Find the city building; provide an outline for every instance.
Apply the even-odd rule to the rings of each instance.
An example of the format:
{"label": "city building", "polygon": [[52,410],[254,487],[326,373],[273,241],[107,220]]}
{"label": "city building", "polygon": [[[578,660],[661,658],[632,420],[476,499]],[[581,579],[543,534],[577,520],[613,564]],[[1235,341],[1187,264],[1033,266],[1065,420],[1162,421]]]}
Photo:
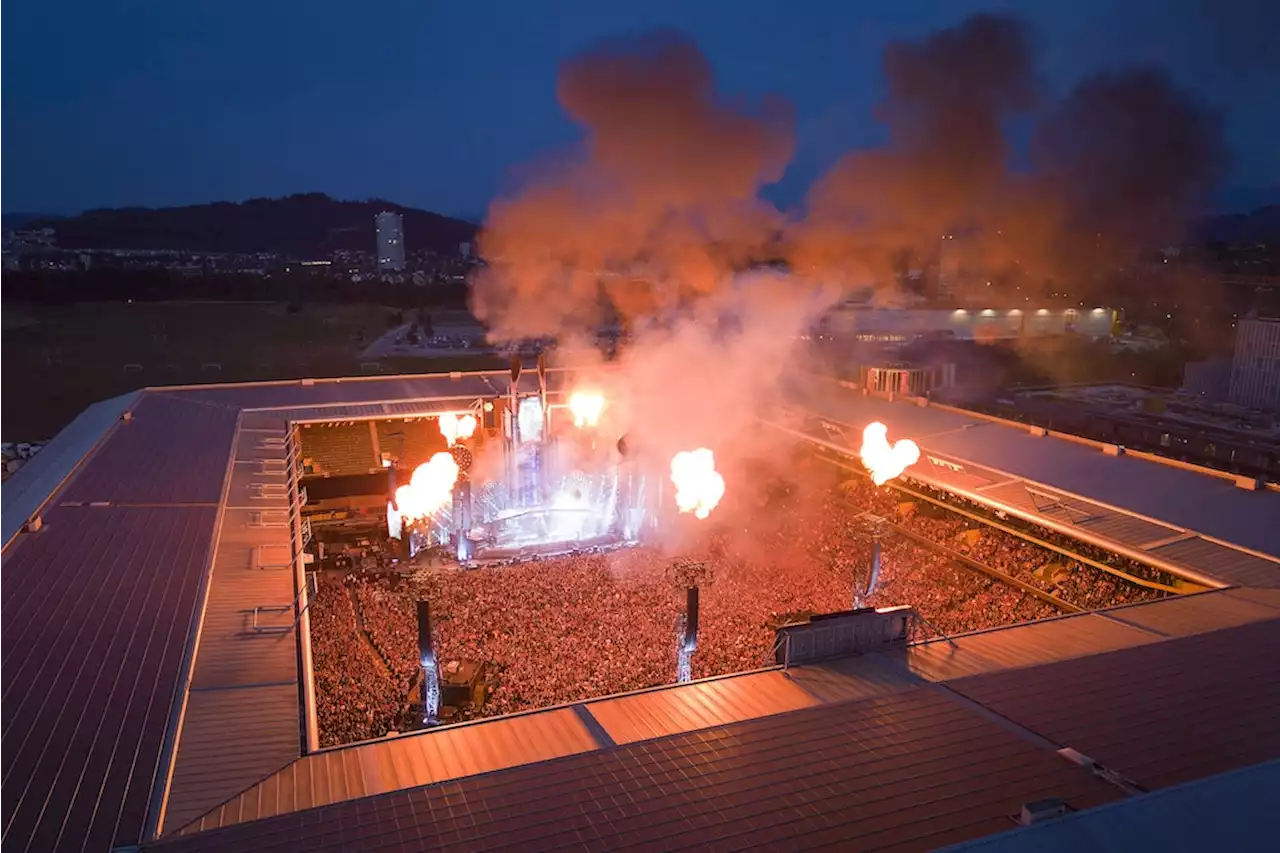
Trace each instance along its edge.
{"label": "city building", "polygon": [[1262,408],[1280,407],[1280,320],[1268,319],[1243,319],[1239,324],[1232,367],[1230,391],[1231,401],[1238,404]]}
{"label": "city building", "polygon": [[963,309],[884,309],[855,305],[842,305],[829,312],[822,322],[824,333],[836,338],[870,342],[907,343],[920,338],[940,338],[984,341],[1073,334],[1096,339],[1108,339],[1112,333],[1116,316],[1114,309],[1100,307],[1079,309],[1013,308],[971,310]]}
{"label": "city building", "polygon": [[1222,357],[1188,363],[1184,367],[1183,382],[1180,390],[1186,393],[1198,396],[1209,402],[1226,402],[1229,397],[1233,365],[1231,358]]}
{"label": "city building", "polygon": [[400,214],[390,211],[382,211],[375,216],[377,255],[378,268],[380,272],[397,272],[405,269],[405,252],[403,232],[403,219]]}

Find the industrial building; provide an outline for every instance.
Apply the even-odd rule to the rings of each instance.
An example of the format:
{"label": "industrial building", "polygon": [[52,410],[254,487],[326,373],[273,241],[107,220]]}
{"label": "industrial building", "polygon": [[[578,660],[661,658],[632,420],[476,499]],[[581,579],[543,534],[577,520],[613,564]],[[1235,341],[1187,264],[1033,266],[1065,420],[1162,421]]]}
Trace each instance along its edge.
{"label": "industrial building", "polygon": [[822,333],[837,339],[871,343],[907,343],[922,339],[941,339],[987,341],[1014,339],[1024,337],[1044,337],[1071,333],[1094,339],[1106,339],[1111,336],[1116,320],[1116,311],[1105,307],[1054,309],[1045,308],[923,309],[881,309],[858,305],[844,305],[827,312],[822,323]]}
{"label": "industrial building", "polygon": [[1233,403],[1262,408],[1280,408],[1280,320],[1248,318],[1239,322],[1230,380],[1230,398]]}

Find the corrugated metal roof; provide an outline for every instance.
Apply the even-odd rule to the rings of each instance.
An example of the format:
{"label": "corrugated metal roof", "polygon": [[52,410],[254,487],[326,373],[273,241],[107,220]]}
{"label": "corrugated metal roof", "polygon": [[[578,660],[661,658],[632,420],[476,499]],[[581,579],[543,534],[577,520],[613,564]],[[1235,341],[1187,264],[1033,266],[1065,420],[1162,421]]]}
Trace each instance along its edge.
{"label": "corrugated metal roof", "polygon": [[383,403],[342,404],[327,406],[318,406],[294,408],[279,411],[293,421],[329,421],[354,420],[370,418],[385,418],[387,414]]}
{"label": "corrugated metal roof", "polygon": [[951,682],[948,686],[1064,747],[1071,747],[1151,789],[1171,785],[1280,757],[1280,658],[1272,652],[1280,645],[1280,618],[1038,667],[977,676]]}
{"label": "corrugated metal roof", "polygon": [[917,689],[858,702],[827,705],[502,771],[173,839],[156,845],[155,850],[190,851],[206,850],[279,851],[328,849],[393,850],[707,849],[760,848],[923,849],[1004,830],[1023,802],[1050,796],[1061,797],[1079,809],[1116,799],[1120,792],[1044,749],[961,706],[939,690]]}
{"label": "corrugated metal roof", "polygon": [[182,826],[197,818],[208,809],[236,795],[246,788],[282,769],[299,757],[300,743],[298,712],[299,697],[297,684],[269,684],[235,689],[193,690],[189,695],[182,728],[182,734],[164,816],[162,833]]}
{"label": "corrugated metal roof", "polygon": [[287,417],[276,411],[260,411],[242,410],[241,415],[241,432],[248,431],[270,433],[285,434],[288,428]]}
{"label": "corrugated metal roof", "polygon": [[587,705],[590,712],[615,743],[626,743],[711,727],[814,705],[819,701],[777,670],[732,677],[720,678],[684,685],[678,689],[660,689],[593,702]]}
{"label": "corrugated metal roof", "polygon": [[463,725],[308,755],[218,807],[181,831],[190,833],[361,798],[555,758],[595,749],[598,745],[578,716],[571,709],[557,709],[467,725]]}
{"label": "corrugated metal roof", "polygon": [[[248,459],[233,459],[216,546],[216,552],[186,702],[178,732],[172,776],[164,800],[161,833],[180,827],[297,759],[302,750],[302,712],[299,692],[298,637],[294,629],[296,589],[287,498],[283,489],[266,501],[253,495],[255,483],[290,484],[280,465],[264,471],[263,458],[285,461],[285,448],[275,447],[270,458],[260,445],[237,440],[234,446],[247,449]],[[249,508],[235,508],[242,501]]]}
{"label": "corrugated metal roof", "polygon": [[417,400],[389,402],[383,404],[387,416],[408,416],[454,410],[460,408],[467,398],[459,398],[449,401]]}
{"label": "corrugated metal roof", "polygon": [[238,414],[234,409],[147,392],[132,410],[132,421],[121,423],[76,474],[58,500],[69,502],[107,502],[136,505],[215,503],[219,502]]}
{"label": "corrugated metal roof", "polygon": [[3,543],[7,543],[22,527],[120,418],[121,414],[137,400],[140,392],[133,392],[93,404],[78,416],[6,481],[0,491],[2,506],[0,513]]}
{"label": "corrugated metal roof", "polygon": [[1234,590],[1221,590],[1175,597],[1112,609],[1101,612],[1106,617],[1171,637],[1184,636],[1271,619],[1280,618],[1280,610],[1233,594]]}
{"label": "corrugated metal roof", "polygon": [[1280,808],[1280,762],[1269,762],[1074,813],[1062,818],[946,848],[946,853],[1075,853],[1083,850],[1122,853],[1143,850],[1202,852],[1207,850],[1262,851],[1275,849],[1274,819]]}
{"label": "corrugated metal roof", "polygon": [[[287,466],[265,467],[260,460],[236,461],[231,473],[231,482],[226,495],[227,504],[232,507],[249,509],[278,510],[288,509],[289,504],[289,470]],[[277,459],[284,460],[277,451]]]}
{"label": "corrugated metal roof", "polygon": [[[169,392],[189,398],[209,401],[244,409],[297,408],[338,404],[370,403],[393,399],[417,399],[438,396],[472,395],[479,396],[495,394],[495,383],[484,376],[464,374],[457,379],[443,374],[430,376],[352,377],[337,379],[316,379],[310,384],[304,385],[301,380],[288,382],[195,386]],[[498,375],[497,389],[505,391],[507,380]]]}
{"label": "corrugated metal roof", "polygon": [[1199,567],[1204,571],[1243,586],[1274,587],[1280,586],[1280,561],[1242,551],[1233,547],[1200,538],[1191,538],[1151,549],[1151,553],[1165,559]]}
{"label": "corrugated metal roof", "polygon": [[1020,626],[954,637],[954,646],[942,640],[917,645],[901,650],[883,653],[886,658],[902,662],[914,672],[935,681],[947,681],[975,674],[1025,667],[1154,642],[1160,639],[1158,635],[1093,614],[1078,614]]}
{"label": "corrugated metal roof", "polygon": [[45,515],[45,527],[35,534],[23,534],[4,555],[3,566],[3,844],[5,852],[104,849],[140,841],[151,788],[180,677],[187,638],[194,619],[216,516],[214,507],[55,507]]}
{"label": "corrugated metal roof", "polygon": [[[790,391],[794,400],[822,416],[858,425],[878,420],[890,426],[890,439],[915,438],[924,450],[950,455],[1167,523],[1270,554],[1280,555],[1280,526],[1272,522],[1280,516],[1280,492],[1241,490],[1229,480],[1131,456],[1110,457],[1095,447],[1053,437],[1034,437],[1023,429],[949,411],[902,402],[891,403],[843,389],[829,381],[805,382],[797,379]],[[939,429],[945,424],[953,425],[951,430]]]}
{"label": "corrugated metal roof", "polygon": [[[295,633],[259,633],[252,630],[254,607],[291,606],[295,595],[294,575],[289,566],[289,528],[253,528],[252,513],[228,511],[224,516],[192,677],[193,686],[200,689],[298,681]],[[292,714],[296,729],[298,716],[296,707]]]}
{"label": "corrugated metal roof", "polygon": [[1222,591],[1227,596],[1261,604],[1280,611],[1280,589],[1268,588],[1235,588]]}
{"label": "corrugated metal roof", "polygon": [[[1054,477],[1034,482],[1026,480],[1010,468],[999,469],[937,448],[930,438],[921,437],[922,460],[910,470],[909,476],[939,488],[968,496],[996,510],[1019,514],[1035,522],[1056,524],[1073,535],[1097,541],[1113,549],[1126,550],[1178,570],[1203,583],[1212,584],[1212,577],[1226,584],[1280,587],[1280,559],[1255,554],[1233,545],[1206,540],[1198,532],[1150,518],[1141,518],[1124,509],[1051,487]],[[857,453],[853,427],[846,426],[839,435],[809,431],[815,438],[841,446],[852,455]],[[1221,479],[1177,469],[1169,469],[1206,481],[1200,486],[1219,500],[1239,500],[1232,495],[1220,496]],[[1146,465],[1163,477],[1166,465],[1130,459],[1131,463]],[[958,435],[976,435],[979,427],[941,435],[950,442]],[[1049,437],[1031,441],[1065,443],[1080,451],[1080,446]],[[912,406],[898,406],[903,412],[929,411]],[[1141,478],[1146,471],[1130,469],[1129,474]],[[1011,428],[983,423],[1012,434]],[[1258,520],[1256,526],[1280,527]],[[1280,514],[1280,499],[1272,507]],[[1180,504],[1182,495],[1170,499]],[[1116,461],[1099,453],[1101,459]]]}
{"label": "corrugated metal roof", "polygon": [[787,674],[789,679],[821,702],[827,703],[869,698],[919,686],[922,680],[902,667],[888,663],[877,654],[790,668]]}

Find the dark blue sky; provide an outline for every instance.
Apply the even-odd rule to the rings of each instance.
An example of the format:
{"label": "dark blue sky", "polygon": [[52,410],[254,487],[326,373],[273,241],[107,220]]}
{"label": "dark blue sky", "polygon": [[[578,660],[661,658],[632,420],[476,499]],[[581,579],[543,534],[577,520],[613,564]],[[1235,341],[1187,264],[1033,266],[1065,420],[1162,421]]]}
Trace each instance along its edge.
{"label": "dark blue sky", "polygon": [[377,197],[452,214],[478,216],[526,162],[577,137],[555,101],[557,63],[604,37],[669,25],[688,33],[701,45],[717,71],[722,92],[781,93],[797,106],[799,151],[790,171],[772,194],[787,203],[800,199],[810,180],[846,149],[874,144],[882,135],[871,114],[881,91],[880,58],[886,40],[919,37],[978,11],[1020,11],[1035,28],[1047,84],[1061,90],[1090,70],[1143,62],[1163,63],[1178,81],[1224,109],[1234,162],[1229,183],[1264,193],[1233,193],[1228,206],[1252,205],[1280,184],[1280,59],[1275,58],[1280,3],[1249,0],[1082,0],[1055,4],[987,2],[692,0],[637,3],[564,0],[349,2],[93,0],[44,0],[5,8],[2,62],[3,211],[71,212],[95,206],[168,205],[319,190],[341,198]]}

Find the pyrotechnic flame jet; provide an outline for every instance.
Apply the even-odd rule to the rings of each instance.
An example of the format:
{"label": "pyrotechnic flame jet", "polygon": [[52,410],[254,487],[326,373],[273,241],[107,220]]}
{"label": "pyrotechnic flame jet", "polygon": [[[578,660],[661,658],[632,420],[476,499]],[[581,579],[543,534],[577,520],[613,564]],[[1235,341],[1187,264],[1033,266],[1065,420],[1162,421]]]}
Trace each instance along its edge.
{"label": "pyrotechnic flame jet", "polygon": [[473,435],[477,425],[476,418],[472,415],[468,414],[458,418],[454,413],[445,413],[439,417],[439,426],[441,434],[445,437],[448,446],[452,447],[457,440],[469,438]]}
{"label": "pyrotechnic flame jet", "polygon": [[718,504],[725,492],[724,478],[716,471],[713,452],[705,447],[694,450],[678,452],[673,458],[671,464],[671,478],[676,488],[675,500],[681,513],[693,512],[698,519],[705,519]]}
{"label": "pyrotechnic flame jet", "polygon": [[387,508],[387,517],[389,536],[395,539],[400,539],[402,535],[402,521],[401,516],[395,505],[392,501],[388,501]]}
{"label": "pyrotechnic flame jet", "polygon": [[428,517],[445,505],[451,499],[453,487],[457,480],[459,472],[458,464],[449,452],[441,452],[436,454],[427,462],[417,467],[413,473],[409,484],[399,487],[395,494],[395,506],[402,520],[415,520]]}
{"label": "pyrotechnic flame jet", "polygon": [[588,391],[576,391],[571,394],[569,401],[569,408],[573,415],[575,428],[596,427],[606,405],[605,397],[598,392]]}
{"label": "pyrotechnic flame jet", "polygon": [[887,426],[878,422],[872,422],[864,428],[862,446],[860,452],[862,462],[869,471],[875,484],[879,486],[890,480],[899,476],[909,467],[917,462],[920,456],[919,447],[909,439],[900,440],[890,445],[887,439]]}

